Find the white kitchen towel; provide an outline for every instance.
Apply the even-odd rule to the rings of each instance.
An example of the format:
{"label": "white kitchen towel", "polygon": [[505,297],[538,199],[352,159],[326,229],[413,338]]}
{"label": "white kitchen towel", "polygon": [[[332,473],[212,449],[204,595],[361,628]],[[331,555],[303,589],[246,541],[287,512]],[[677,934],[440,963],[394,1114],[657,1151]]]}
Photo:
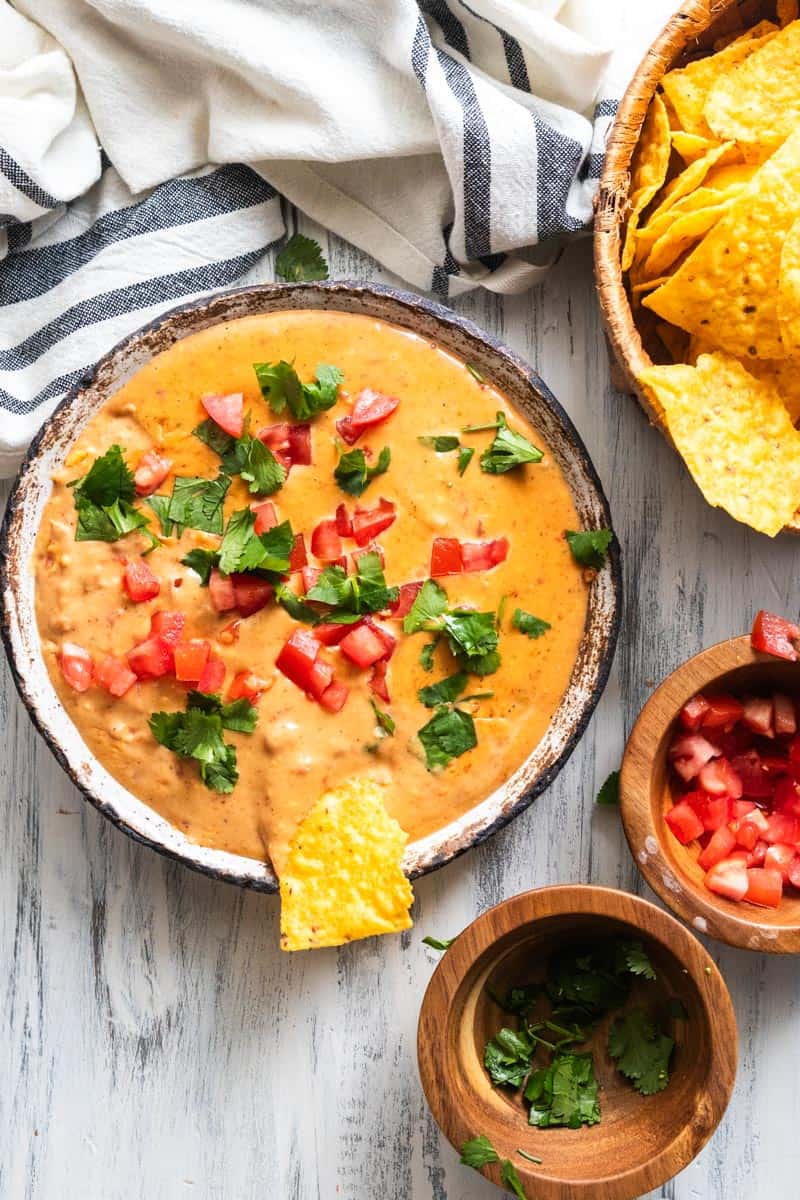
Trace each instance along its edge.
{"label": "white kitchen towel", "polygon": [[[284,232],[280,195],[414,285],[445,298],[480,285],[502,293],[529,288],[551,260],[563,236],[588,228],[604,143],[630,63],[612,68],[612,47],[630,43],[630,20],[620,29],[621,0],[238,0],[13,0],[0,0],[0,474],[11,473],[40,422],[101,354],[160,311],[217,289],[267,279],[266,251]],[[649,0],[650,18],[635,41],[634,61],[674,0]]]}

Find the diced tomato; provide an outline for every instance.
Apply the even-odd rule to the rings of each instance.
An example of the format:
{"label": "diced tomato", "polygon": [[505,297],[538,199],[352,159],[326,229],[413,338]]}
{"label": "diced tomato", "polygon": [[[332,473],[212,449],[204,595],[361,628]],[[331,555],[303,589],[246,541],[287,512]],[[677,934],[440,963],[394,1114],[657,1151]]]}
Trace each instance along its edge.
{"label": "diced tomato", "polygon": [[385,656],[387,659],[391,657],[396,647],[397,641],[393,634],[383,627],[374,623],[369,616],[365,618],[365,622],[377,635],[381,640],[385,648]]}
{"label": "diced tomato", "polygon": [[423,585],[422,581],[400,585],[399,590],[398,599],[389,608],[392,618],[397,619],[405,617],[410,611],[418,593],[421,589]]}
{"label": "diced tomato", "polygon": [[765,868],[776,870],[784,881],[788,879],[790,867],[796,855],[796,847],[783,843],[776,843],[769,846],[765,855],[764,864]]}
{"label": "diced tomato", "polygon": [[373,666],[369,684],[371,691],[386,703],[391,703],[387,680],[388,659],[383,659],[376,662]]}
{"label": "diced tomato", "polygon": [[433,541],[431,554],[430,573],[433,578],[453,574],[463,573],[464,567],[461,542],[455,538],[437,538]]}
{"label": "diced tomato", "polygon": [[395,504],[381,497],[377,506],[373,509],[363,509],[357,506],[352,517],[353,538],[359,546],[363,547],[373,540],[384,530],[393,524],[396,518]]}
{"label": "diced tomato", "polygon": [[747,889],[745,898],[750,902],[763,907],[777,907],[781,901],[783,881],[781,875],[778,871],[765,868],[754,867],[747,870]]}
{"label": "diced tomato", "polygon": [[698,862],[701,868],[705,871],[724,859],[733,851],[736,845],[736,838],[732,831],[725,826],[714,831],[708,843],[699,856]]}
{"label": "diced tomato", "polygon": [[321,623],[314,627],[313,634],[317,641],[324,645],[338,645],[347,634],[356,628],[356,623],[345,624]]}
{"label": "diced tomato", "polygon": [[120,697],[126,693],[137,680],[137,676],[124,662],[112,655],[106,655],[94,670],[94,679],[113,696]]}
{"label": "diced tomato", "polygon": [[218,658],[209,656],[197,685],[197,690],[206,693],[215,693],[221,691],[224,682],[226,671],[224,662]]}
{"label": "diced tomato", "polygon": [[689,734],[677,738],[670,747],[668,752],[674,768],[684,781],[689,782],[697,776],[703,766],[717,754],[716,748],[700,734]]}
{"label": "diced tomato", "polygon": [[743,721],[746,726],[762,736],[773,737],[773,707],[771,699],[763,697],[748,697],[744,702]]}
{"label": "diced tomato", "polygon": [[775,812],[766,817],[767,827],[762,839],[771,844],[784,843],[795,845],[800,841],[800,819],[790,814]]}
{"label": "diced tomato", "polygon": [[265,501],[260,503],[251,505],[252,511],[256,514],[256,518],[254,528],[254,532],[259,535],[266,532],[278,524],[278,520],[274,503],[271,501]]}
{"label": "diced tomato", "polygon": [[706,791],[714,795],[726,794],[733,799],[738,799],[742,796],[743,790],[742,782],[727,759],[723,757],[718,757],[707,762],[701,769],[698,777],[700,786]]}
{"label": "diced tomato", "polygon": [[387,648],[383,638],[375,627],[363,623],[350,631],[340,642],[340,649],[348,658],[361,668],[365,668],[387,656]]}
{"label": "diced tomato", "polygon": [[63,642],[58,658],[62,674],[71,687],[78,692],[85,692],[91,685],[93,677],[93,661],[91,655],[82,647],[74,643]]}
{"label": "diced tomato", "polygon": [[276,666],[284,675],[304,691],[308,691],[311,671],[320,651],[320,643],[308,630],[296,629],[280,652],[276,661]]}
{"label": "diced tomato", "polygon": [[302,423],[289,425],[289,456],[293,465],[308,465],[312,464],[311,441],[311,428],[309,424]]}
{"label": "diced tomato", "polygon": [[309,671],[305,690],[316,700],[320,700],[327,689],[333,681],[333,668],[321,659],[317,659],[312,665]]}
{"label": "diced tomato", "polygon": [[691,805],[703,823],[705,831],[713,831],[728,823],[731,818],[731,799],[726,795],[713,796],[701,790],[697,790],[685,795],[682,799]]}
{"label": "diced tomato", "polygon": [[743,706],[736,698],[727,694],[718,694],[706,697],[708,707],[702,718],[702,727],[707,728],[730,728],[743,717]]}
{"label": "diced tomato", "polygon": [[461,554],[464,572],[473,572],[489,570],[506,560],[509,547],[508,541],[505,537],[485,542],[461,542]]}
{"label": "diced tomato", "polygon": [[733,834],[737,844],[750,852],[755,846],[759,839],[759,832],[753,824],[745,819],[741,821],[734,820],[730,824],[730,830]]}
{"label": "diced tomato", "polygon": [[758,808],[754,808],[740,820],[741,826],[749,826],[755,829],[759,838],[763,838],[767,832],[768,826],[768,820],[766,815]]}
{"label": "diced tomato", "polygon": [[800,817],[800,791],[795,780],[787,776],[776,781],[773,798],[773,808],[791,816]]}
{"label": "diced tomato", "polygon": [[134,484],[137,495],[144,496],[152,494],[170,472],[173,461],[161,455],[156,450],[150,450],[145,453],[140,460],[134,472]]}
{"label": "diced tomato", "polygon": [[748,890],[748,870],[745,861],[741,858],[733,858],[729,857],[713,865],[706,874],[704,881],[706,888],[733,901],[741,901],[745,896]]}
{"label": "diced tomato", "polygon": [[305,540],[302,532],[295,535],[293,544],[289,559],[289,569],[290,573],[301,571],[308,563]]}
{"label": "diced tomato", "polygon": [[385,556],[382,548],[378,543],[374,542],[368,545],[364,548],[353,552],[351,556],[354,565],[357,569],[359,559],[366,554],[372,553],[377,554],[380,561],[381,566],[385,567]]}
{"label": "diced tomato", "polygon": [[232,393],[225,395],[208,395],[201,397],[201,403],[211,419],[222,429],[231,436],[237,438],[242,437],[244,418],[242,393]]}
{"label": "diced tomato", "polygon": [[693,732],[699,729],[704,715],[709,707],[708,702],[702,694],[697,694],[685,703],[679,714],[680,721],[686,729]]}
{"label": "diced tomato", "polygon": [[772,794],[773,786],[768,773],[764,767],[761,757],[756,750],[750,750],[745,754],[733,758],[731,765],[739,777],[742,783],[744,795],[757,798],[766,798]]}
{"label": "diced tomato", "polygon": [[271,680],[265,680],[249,670],[242,670],[235,675],[227,694],[227,700],[232,701],[241,698],[245,698],[253,702],[257,701],[263,693],[271,687]]}
{"label": "diced tomato", "polygon": [[739,820],[755,810],[756,806],[752,800],[746,799],[732,801],[732,819]]}
{"label": "diced tomato", "polygon": [[123,575],[123,586],[129,597],[135,604],[148,601],[159,595],[161,587],[160,582],[144,559],[139,557],[127,560]]}
{"label": "diced tomato", "polygon": [[755,650],[795,662],[799,658],[793,642],[800,636],[800,627],[771,612],[761,610],[755,618],[751,634],[751,645]]}
{"label": "diced tomato", "polygon": [[150,627],[150,637],[158,637],[168,645],[173,646],[180,640],[185,625],[186,615],[180,611],[160,610],[151,614]]}
{"label": "diced tomato", "polygon": [[216,568],[212,568],[209,580],[209,594],[212,605],[217,612],[225,612],[236,608],[237,604],[232,577],[224,574]]}
{"label": "diced tomato", "polygon": [[703,823],[693,808],[687,802],[683,801],[675,805],[666,814],[666,821],[673,833],[682,844],[687,844],[700,836],[704,831]]}
{"label": "diced tomato", "polygon": [[246,573],[233,573],[229,578],[233,586],[235,601],[235,607],[242,617],[247,617],[257,612],[266,606],[272,598],[274,591],[274,585],[258,576]]}
{"label": "diced tomato", "polygon": [[292,465],[290,449],[291,439],[290,431],[291,427],[288,423],[284,422],[261,428],[257,433],[257,438],[269,447],[275,457],[288,473]]}
{"label": "diced tomato", "polygon": [[794,704],[790,696],[780,693],[773,693],[774,733],[779,736],[794,735],[797,730],[797,722]]}
{"label": "diced tomato", "polygon": [[311,566],[304,566],[301,571],[304,593],[308,593],[317,583],[322,573],[322,569]]}
{"label": "diced tomato", "polygon": [[324,563],[332,563],[342,555],[342,545],[335,520],[324,519],[314,529],[311,536],[311,551],[314,556]]}
{"label": "diced tomato", "polygon": [[178,642],[174,648],[174,667],[176,678],[181,681],[190,682],[196,682],[200,680],[209,657],[211,649],[210,643],[203,639],[192,639],[184,642]]}
{"label": "diced tomato", "polygon": [[328,711],[335,713],[340,711],[346,702],[349,694],[349,688],[341,682],[333,680],[328,686],[319,698],[319,704]]}
{"label": "diced tomato", "polygon": [[800,888],[800,855],[794,859],[789,869],[788,880],[794,888]]}
{"label": "diced tomato", "polygon": [[337,531],[342,538],[351,538],[353,534],[352,520],[344,503],[337,505],[335,517]]}
{"label": "diced tomato", "polygon": [[127,653],[126,657],[131,670],[141,679],[161,677],[170,673],[173,668],[173,660],[174,647],[160,636],[151,636],[135,646]]}
{"label": "diced tomato", "polygon": [[356,398],[354,406],[350,414],[336,421],[336,429],[345,442],[350,445],[354,444],[365,430],[388,419],[399,405],[399,399],[385,395],[368,388],[361,391]]}
{"label": "diced tomato", "polygon": [[764,863],[767,851],[769,847],[768,843],[760,839],[751,852],[748,857],[748,866],[760,866]]}

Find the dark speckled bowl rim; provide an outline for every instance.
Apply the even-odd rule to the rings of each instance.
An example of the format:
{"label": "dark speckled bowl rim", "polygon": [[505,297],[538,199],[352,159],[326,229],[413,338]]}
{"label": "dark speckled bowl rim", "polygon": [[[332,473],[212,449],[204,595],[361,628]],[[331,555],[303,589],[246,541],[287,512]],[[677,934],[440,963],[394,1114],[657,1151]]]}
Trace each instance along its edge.
{"label": "dark speckled bowl rim", "polygon": [[[217,292],[168,309],[115,344],[66,394],[33,438],[15,478],[0,529],[0,633],[16,689],[32,721],[61,767],[93,807],[134,841],[211,878],[266,893],[278,891],[276,880],[248,877],[246,870],[236,871],[199,862],[136,830],[99,796],[83,787],[60,744],[40,716],[17,663],[11,632],[10,615],[2,601],[12,581],[11,529],[24,498],[21,494],[24,479],[52,425],[123,349],[177,316],[211,308],[227,300],[266,293],[291,296],[299,290],[318,290],[324,294],[344,293],[357,297],[383,297],[412,312],[420,310],[443,324],[477,340],[504,359],[546,403],[556,417],[571,448],[593,488],[607,528],[612,528],[611,512],[604,489],[584,442],[567,413],[535,370],[502,341],[480,328],[476,323],[431,299],[378,283],[342,280],[307,283],[268,283]],[[575,750],[604,691],[612,665],[621,622],[622,576],[619,543],[614,535],[608,551],[606,568],[610,574],[613,608],[593,688],[558,757],[528,786],[523,788],[515,802],[493,820],[458,843],[451,843],[422,867],[408,872],[411,880],[438,869],[490,838],[528,807],[553,782]],[[256,861],[240,855],[244,865]]]}

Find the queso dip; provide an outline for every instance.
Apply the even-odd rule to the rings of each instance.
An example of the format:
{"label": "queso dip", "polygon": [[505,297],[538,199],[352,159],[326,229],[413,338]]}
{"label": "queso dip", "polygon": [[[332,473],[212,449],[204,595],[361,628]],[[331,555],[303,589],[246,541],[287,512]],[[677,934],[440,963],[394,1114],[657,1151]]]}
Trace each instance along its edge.
{"label": "queso dip", "polygon": [[[307,309],[243,318],[191,335],[155,357],[112,397],[86,426],[54,481],[34,553],[38,622],[47,666],[61,700],[91,751],[123,785],[199,844],[271,861],[280,875],[293,833],[323,792],[357,775],[386,784],[387,808],[415,841],[478,804],[522,763],[545,732],[569,681],[586,620],[587,586],[564,536],[579,523],[567,485],[543,439],[495,388],[453,355],[405,330],[365,316]],[[294,542],[290,570],[225,572],[212,565],[223,541],[220,533],[186,526],[165,533],[151,500],[165,512],[186,477],[227,487],[220,522],[238,512],[251,539],[288,520]],[[253,732],[226,728],[223,739],[235,750],[237,781],[224,792],[203,781],[198,763],[153,736],[151,714],[185,712],[188,690],[199,686],[222,697],[242,696],[258,710]],[[147,516],[149,534],[137,528],[112,540],[75,540],[82,478],[115,445],[138,481],[134,510]],[[332,606],[309,598],[303,618],[286,593],[308,597],[324,573],[345,591],[364,553],[391,590],[391,602],[341,623],[320,621]],[[428,591],[447,612],[497,614],[495,659],[456,657],[441,612],[407,633],[409,610],[433,575]],[[281,487],[255,495],[245,468],[226,466],[223,449],[238,433],[265,443],[286,477]],[[296,380],[312,387],[320,363],[339,368],[319,384],[331,405],[301,422],[277,402]],[[505,418],[524,460],[494,474],[483,465]],[[445,728],[435,727],[425,748],[417,735],[436,715],[448,722],[456,711],[469,736],[454,748]],[[459,692],[423,703],[417,692],[460,673],[468,676]],[[262,510],[254,534],[247,509]],[[531,445],[544,453],[539,462],[524,453]],[[253,364],[271,365],[259,377]]]}

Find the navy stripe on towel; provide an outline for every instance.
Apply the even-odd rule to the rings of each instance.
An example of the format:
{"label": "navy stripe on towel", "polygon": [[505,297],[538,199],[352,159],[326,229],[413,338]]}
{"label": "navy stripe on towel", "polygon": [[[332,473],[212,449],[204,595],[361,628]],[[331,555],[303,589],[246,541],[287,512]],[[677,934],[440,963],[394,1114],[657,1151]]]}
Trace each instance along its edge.
{"label": "navy stripe on towel", "polygon": [[468,71],[445,53],[437,49],[438,58],[449,87],[462,107],[464,115],[464,132],[463,153],[465,249],[468,259],[478,259],[491,253],[491,146],[488,128],[479,103],[472,79]]}
{"label": "navy stripe on towel", "polygon": [[440,27],[447,44],[465,58],[470,59],[469,43],[464,26],[451,10],[445,0],[418,0],[420,9],[434,19]]}
{"label": "navy stripe on towel", "polygon": [[556,131],[533,113],[538,160],[537,181],[538,241],[543,242],[556,235],[583,228],[583,222],[566,211],[567,198],[574,177],[580,166],[583,150],[579,142]]}
{"label": "navy stripe on towel", "polygon": [[48,192],[37,184],[6,150],[0,147],[0,170],[18,191],[42,208],[48,210],[57,207],[60,202]]}

